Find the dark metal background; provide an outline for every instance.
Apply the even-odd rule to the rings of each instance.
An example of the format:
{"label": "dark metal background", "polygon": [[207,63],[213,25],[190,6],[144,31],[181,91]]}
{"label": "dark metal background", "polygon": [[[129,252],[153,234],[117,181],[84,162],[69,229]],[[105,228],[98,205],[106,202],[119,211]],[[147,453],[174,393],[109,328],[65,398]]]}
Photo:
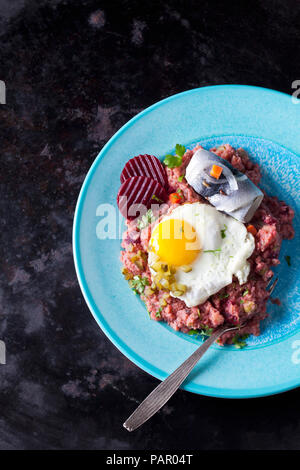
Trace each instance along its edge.
{"label": "dark metal background", "polygon": [[162,411],[137,432],[130,434],[120,425],[136,406],[158,382],[131,363],[111,344],[98,327],[86,307],[75,277],[71,247],[72,222],[75,204],[84,176],[104,143],[130,118],[149,105],[174,93],[200,86],[228,83],[259,85],[291,93],[291,83],[300,77],[300,1],[256,0],[235,3],[206,1],[143,1],[0,0],[0,78],[7,84],[7,105],[0,105],[0,219],[0,336],[7,344],[7,366],[0,366],[0,449],[300,449],[299,389],[279,396],[242,401],[207,398],[179,391]]}

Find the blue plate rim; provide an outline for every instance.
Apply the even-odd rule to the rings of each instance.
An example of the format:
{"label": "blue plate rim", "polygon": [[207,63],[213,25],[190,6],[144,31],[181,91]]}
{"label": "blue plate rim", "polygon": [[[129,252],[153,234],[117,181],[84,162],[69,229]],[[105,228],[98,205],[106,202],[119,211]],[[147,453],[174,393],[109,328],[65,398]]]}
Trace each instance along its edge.
{"label": "blue plate rim", "polygon": [[[82,184],[78,197],[75,210],[73,222],[72,240],[74,264],[77,277],[83,296],[93,316],[97,323],[116,348],[128,358],[132,362],[143,370],[159,380],[164,380],[168,375],[151,364],[149,364],[122,341],[115,332],[111,330],[94,301],[90,292],[84,276],[80,255],[80,248],[79,244],[80,234],[80,219],[85,195],[88,189],[89,183],[93,176],[96,169],[107,151],[124,132],[138,120],[154,109],[163,105],[169,101],[174,100],[185,95],[205,90],[222,89],[251,89],[272,94],[280,95],[291,100],[291,95],[275,90],[263,87],[248,85],[224,84],[220,85],[207,86],[195,88],[174,94],[155,103],[145,109],[132,118],[121,127],[109,140],[103,147],[92,164]],[[283,383],[266,387],[258,388],[249,391],[249,389],[221,389],[214,387],[190,383],[181,385],[181,388],[192,393],[219,398],[236,399],[244,399],[263,397],[278,394],[295,388],[300,386],[300,378]],[[277,142],[281,146],[286,148],[291,151],[293,150]],[[204,139],[213,136],[203,136]],[[244,135],[238,133],[233,135]],[[243,354],[244,350],[239,352]]]}

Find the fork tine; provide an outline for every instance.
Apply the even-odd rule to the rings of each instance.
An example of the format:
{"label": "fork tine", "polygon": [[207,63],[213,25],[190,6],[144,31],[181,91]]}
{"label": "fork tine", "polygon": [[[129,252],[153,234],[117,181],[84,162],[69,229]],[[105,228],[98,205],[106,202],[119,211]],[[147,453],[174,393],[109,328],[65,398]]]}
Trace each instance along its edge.
{"label": "fork tine", "polygon": [[269,289],[269,296],[271,295],[275,288],[278,281],[278,277],[272,282],[271,286],[270,283],[267,285],[267,289]]}

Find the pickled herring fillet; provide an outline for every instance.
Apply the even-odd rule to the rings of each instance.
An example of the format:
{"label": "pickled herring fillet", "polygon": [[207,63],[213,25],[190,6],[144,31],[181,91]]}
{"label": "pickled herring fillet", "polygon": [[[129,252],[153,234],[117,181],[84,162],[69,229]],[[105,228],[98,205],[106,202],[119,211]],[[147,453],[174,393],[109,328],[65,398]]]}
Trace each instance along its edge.
{"label": "pickled herring fillet", "polygon": [[[186,169],[185,177],[187,181],[197,193],[208,200],[217,209],[230,215],[236,219],[244,223],[250,221],[263,199],[263,193],[247,176],[236,169],[228,162],[224,159],[213,153],[203,149],[199,149],[194,154]],[[217,165],[223,169],[219,180],[209,175],[213,165]]]}

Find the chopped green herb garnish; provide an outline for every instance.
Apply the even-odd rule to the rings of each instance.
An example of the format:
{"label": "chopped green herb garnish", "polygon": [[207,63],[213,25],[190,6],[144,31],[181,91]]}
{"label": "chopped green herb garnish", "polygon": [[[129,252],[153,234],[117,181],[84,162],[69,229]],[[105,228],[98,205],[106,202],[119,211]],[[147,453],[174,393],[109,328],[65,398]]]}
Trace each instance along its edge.
{"label": "chopped green herb garnish", "polygon": [[197,336],[199,335],[199,331],[197,330],[192,329],[188,331],[188,334],[193,336]]}
{"label": "chopped green herb garnish", "polygon": [[221,248],[213,250],[204,250],[203,253],[211,253],[216,254],[217,252],[221,252]]}
{"label": "chopped green herb garnish", "polygon": [[188,333],[189,335],[198,337],[199,335],[204,337],[205,336],[210,336],[213,332],[213,328],[209,328],[208,326],[203,326],[202,329],[197,330],[193,329],[189,330]]}
{"label": "chopped green herb garnish", "polygon": [[175,149],[175,155],[169,154],[167,154],[164,160],[164,164],[168,167],[170,168],[174,168],[180,166],[182,162],[182,156],[184,155],[185,151],[186,150],[184,146],[179,144],[176,144]]}
{"label": "chopped green herb garnish", "polygon": [[160,307],[158,311],[157,311],[155,315],[157,319],[158,318],[161,318],[162,307]]}
{"label": "chopped green herb garnish", "polygon": [[178,177],[178,182],[182,182],[185,175],[182,175]]}
{"label": "chopped green herb garnish", "polygon": [[229,294],[227,293],[223,293],[225,294],[219,294],[219,299],[221,299],[221,300],[229,297]]}
{"label": "chopped green herb garnish", "polygon": [[291,266],[291,258],[288,254],[287,256],[286,254],[285,259],[289,267]]}
{"label": "chopped green herb garnish", "polygon": [[243,296],[246,296],[249,292],[249,290],[247,289],[243,292]]}
{"label": "chopped green herb garnish", "polygon": [[132,280],[129,281],[129,284],[132,290],[137,294],[141,295],[144,291],[145,287],[149,285],[149,282],[147,278],[137,275],[135,275]]}
{"label": "chopped green herb garnish", "polygon": [[174,168],[180,166],[182,162],[182,157],[176,156],[169,154],[165,156],[165,158],[163,163],[169,168]]}
{"label": "chopped green herb garnish", "polygon": [[203,326],[201,330],[199,330],[199,334],[202,336],[211,336],[211,335],[213,332],[213,328],[211,328],[207,326]]}
{"label": "chopped green herb garnish", "polygon": [[139,220],[137,224],[137,227],[141,230],[145,228],[155,220],[155,218],[151,209],[149,209],[146,213],[146,214],[142,216]]}
{"label": "chopped green herb garnish", "polygon": [[153,193],[152,199],[157,201],[158,202],[162,203],[163,201],[160,199],[154,194]]}
{"label": "chopped green herb garnish", "polygon": [[185,146],[184,146],[180,144],[176,144],[175,148],[175,152],[177,156],[182,157],[184,155],[185,151],[186,151]]}
{"label": "chopped green herb garnish", "polygon": [[224,229],[221,229],[220,233],[221,231],[221,237],[222,239],[226,238],[226,234],[225,233],[227,229],[227,227],[225,223],[224,225]]}
{"label": "chopped green herb garnish", "polygon": [[241,298],[240,303],[243,304],[244,302],[243,298],[242,300]]}
{"label": "chopped green herb garnish", "polygon": [[201,318],[201,314],[199,308],[197,309],[198,317]]}
{"label": "chopped green herb garnish", "polygon": [[241,335],[241,337],[238,333],[233,339],[233,341],[232,342],[235,347],[239,349],[244,348],[247,344],[245,340],[249,337],[249,334]]}

